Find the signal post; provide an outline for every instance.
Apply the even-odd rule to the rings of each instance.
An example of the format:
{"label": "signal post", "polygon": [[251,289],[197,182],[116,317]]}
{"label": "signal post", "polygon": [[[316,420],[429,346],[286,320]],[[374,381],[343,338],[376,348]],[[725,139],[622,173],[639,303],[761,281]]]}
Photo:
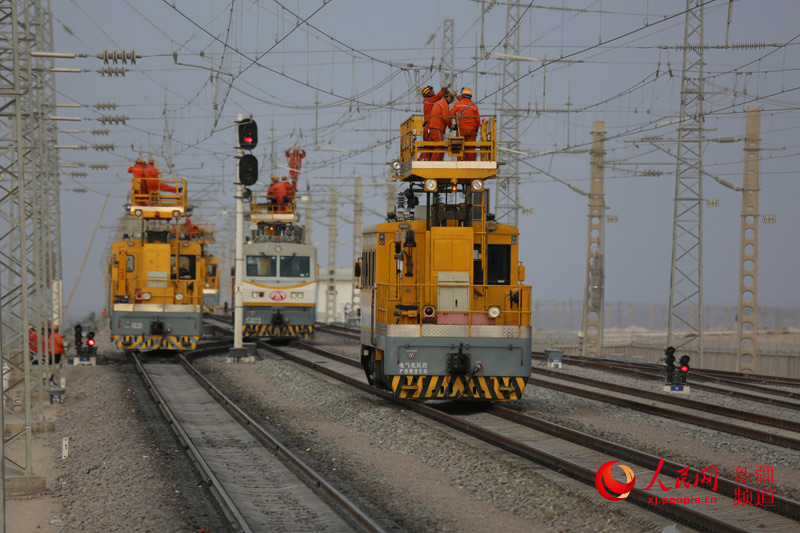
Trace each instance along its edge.
{"label": "signal post", "polygon": [[235,248],[234,287],[234,344],[229,353],[230,360],[238,361],[248,356],[249,351],[254,351],[254,346],[243,346],[243,312],[242,289],[242,274],[244,266],[243,249],[244,233],[243,229],[244,219],[244,208],[243,201],[245,196],[250,197],[250,190],[246,188],[255,184],[258,178],[258,160],[251,154],[244,154],[244,150],[251,150],[256,147],[258,141],[257,132],[257,123],[250,118],[244,119],[240,114],[237,121],[238,127],[238,143],[237,147],[238,169],[238,179],[236,183],[236,225]]}

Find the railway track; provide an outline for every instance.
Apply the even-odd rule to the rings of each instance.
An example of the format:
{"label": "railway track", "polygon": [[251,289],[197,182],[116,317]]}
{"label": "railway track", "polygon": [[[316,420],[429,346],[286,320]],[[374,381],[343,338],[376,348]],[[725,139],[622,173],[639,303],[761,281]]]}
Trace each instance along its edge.
{"label": "railway track", "polygon": [[[140,356],[132,355],[137,370],[232,525],[238,531],[310,530],[319,531],[382,531],[380,526],[307,465],[197,372],[186,356],[180,355],[180,362],[161,363],[145,362]],[[194,356],[220,350],[215,343],[190,354]]]}
{"label": "railway track", "polygon": [[[313,346],[303,344],[298,347],[277,348],[266,344],[260,347],[392,402],[529,460],[593,485],[599,467],[611,458],[634,463],[637,467],[635,474],[638,479],[648,480],[654,478],[660,462],[660,474],[677,476],[679,471],[688,468],[691,475],[701,475],[698,470],[674,462],[662,461],[658,457],[556,424],[522,414],[504,407],[493,406],[488,410],[464,411],[463,404],[441,403],[438,407],[397,399],[389,392],[377,390],[367,384],[357,361],[351,357],[332,353]],[[672,487],[667,491],[634,489],[627,500],[651,511],[661,513],[692,526],[717,531],[795,531],[800,514],[800,503],[784,498],[777,499],[773,510],[737,507],[734,502],[737,491],[748,490],[745,486],[728,479],[719,478],[717,490],[702,490],[698,487]],[[703,500],[716,498],[715,504],[706,503],[689,506],[664,501],[663,497],[690,498]]]}
{"label": "railway track", "polygon": [[[688,383],[693,388],[734,397],[796,410],[800,410],[800,396],[790,391],[745,383],[734,382],[724,379],[704,376],[698,379],[705,379],[702,383],[695,379],[693,371]],[[664,377],[663,368],[653,365],[644,365],[633,363],[623,363],[606,360],[596,360],[580,357],[569,357],[565,356],[563,360],[566,364],[570,364],[638,377],[656,381],[663,381]],[[750,393],[741,389],[749,389]]]}

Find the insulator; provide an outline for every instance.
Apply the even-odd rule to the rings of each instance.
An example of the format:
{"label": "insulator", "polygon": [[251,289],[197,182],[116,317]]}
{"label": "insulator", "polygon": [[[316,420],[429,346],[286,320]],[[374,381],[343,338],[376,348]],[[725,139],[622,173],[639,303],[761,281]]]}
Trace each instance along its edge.
{"label": "insulator", "polygon": [[96,71],[103,76],[116,76],[116,77],[120,76],[124,77],[127,71],[126,67],[104,67]]}
{"label": "insulator", "polygon": [[93,148],[98,151],[112,151],[115,149],[115,145],[112,143],[107,143],[105,144],[95,144],[94,143]]}
{"label": "insulator", "polygon": [[396,206],[401,208],[406,206],[406,198],[404,194],[400,193],[401,194],[397,194],[396,202]]}
{"label": "insulator", "polygon": [[109,167],[109,165],[104,163],[95,163],[89,165],[89,168],[93,170],[107,170]]}
{"label": "insulator", "polygon": [[87,177],[88,174],[86,172],[78,171],[73,171],[75,172],[71,172],[70,175],[77,178],[78,177]]}
{"label": "insulator", "polygon": [[76,193],[86,193],[88,189],[84,188],[73,188],[72,191]]}
{"label": "insulator", "polygon": [[109,135],[110,131],[109,129],[93,129],[89,132],[93,135]]}
{"label": "insulator", "polygon": [[102,115],[96,119],[101,122],[104,126],[106,123],[113,124],[126,124],[127,117],[124,115]]}
{"label": "insulator", "polygon": [[117,105],[116,103],[112,102],[100,102],[96,104],[95,103],[94,108],[98,110],[111,109],[116,109]]}
{"label": "insulator", "polygon": [[644,176],[651,177],[655,177],[663,175],[663,171],[655,169],[649,169],[641,171],[641,175]]}
{"label": "insulator", "polygon": [[119,62],[125,64],[129,62],[132,64],[136,64],[136,59],[142,57],[136,55],[135,50],[126,51],[124,49],[120,51],[114,50],[110,51],[106,49],[100,54],[96,55],[97,58],[102,60],[106,64],[112,62],[115,64]]}

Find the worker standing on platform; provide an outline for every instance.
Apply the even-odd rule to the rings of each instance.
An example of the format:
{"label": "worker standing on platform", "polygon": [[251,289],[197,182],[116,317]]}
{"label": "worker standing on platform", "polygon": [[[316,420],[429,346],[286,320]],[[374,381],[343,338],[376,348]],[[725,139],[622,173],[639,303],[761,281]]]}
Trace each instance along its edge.
{"label": "worker standing on platform", "polygon": [[[435,103],[432,108],[431,113],[429,134],[431,142],[443,142],[446,129],[453,127],[450,106],[454,99],[453,92],[447,91],[442,99]],[[429,160],[433,161],[442,161],[444,156],[444,147],[439,147],[437,153],[433,153]]]}
{"label": "worker standing on platform", "polygon": [[[439,92],[434,94],[433,87],[429,85],[423,88],[421,91],[423,98],[423,141],[430,141],[430,136],[429,132],[431,115],[434,104],[442,99],[447,92],[448,86],[443,87]],[[431,160],[431,153],[425,152],[420,155],[420,160]]]}
{"label": "worker standing on platform", "polygon": [[289,182],[286,176],[283,176],[281,180],[278,185],[278,192],[280,196],[280,201],[279,203],[283,206],[280,211],[289,211],[288,206],[293,203],[294,191],[293,185]]}
{"label": "worker standing on platform", "polygon": [[280,178],[276,175],[271,175],[271,184],[267,191],[267,195],[270,202],[273,206],[271,210],[274,211],[278,211],[277,205],[281,203],[280,193],[281,193],[283,187],[280,183]]}
{"label": "worker standing on platform", "polygon": [[174,193],[178,192],[177,188],[162,182],[160,178],[161,171],[155,167],[155,162],[154,158],[150,158],[145,169],[145,181],[148,193],[153,193],[163,191]]}
{"label": "worker standing on platform", "polygon": [[[451,108],[451,113],[455,118],[455,125],[458,135],[463,137],[465,142],[475,142],[480,125],[480,118],[478,108],[476,104],[472,102],[472,92],[470,88],[462,88],[460,95],[460,100]],[[465,146],[463,157],[459,157],[458,160],[471,161],[476,161],[476,153],[473,147],[468,152]]]}
{"label": "worker standing on platform", "polygon": [[[146,169],[144,159],[138,158],[134,164],[129,167],[127,171],[133,175],[133,180],[132,189],[135,194],[147,194],[147,192],[145,181],[145,173]],[[138,206],[144,204],[142,200],[136,202]]]}

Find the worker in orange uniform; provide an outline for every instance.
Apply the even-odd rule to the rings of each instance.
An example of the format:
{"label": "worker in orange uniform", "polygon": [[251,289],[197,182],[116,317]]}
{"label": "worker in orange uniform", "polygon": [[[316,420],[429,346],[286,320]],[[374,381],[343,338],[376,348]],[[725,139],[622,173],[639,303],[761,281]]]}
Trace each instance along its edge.
{"label": "worker in orange uniform", "polygon": [[32,360],[33,364],[38,364],[39,360],[39,349],[40,345],[39,336],[36,329],[33,325],[29,325],[29,353]]}
{"label": "worker in orange uniform", "polygon": [[148,193],[153,193],[163,191],[174,193],[178,192],[177,188],[162,182],[160,178],[161,171],[154,166],[155,161],[154,158],[150,158],[145,168],[145,182]]}
{"label": "worker in orange uniform", "polygon": [[[430,142],[444,142],[444,134],[447,128],[452,128],[452,119],[450,109],[450,105],[454,99],[454,94],[448,90],[442,99],[435,103],[432,108],[429,129]],[[444,152],[440,151],[431,155],[430,161],[442,161],[444,156]]]}
{"label": "worker in orange uniform", "polygon": [[[439,92],[434,94],[433,87],[429,85],[423,88],[421,91],[423,98],[423,141],[430,141],[429,130],[429,126],[433,105],[444,97],[447,91],[448,86],[443,87]],[[423,152],[420,156],[419,160],[430,160],[432,154],[428,152]]]}
{"label": "worker in orange uniform", "polygon": [[194,237],[199,235],[201,231],[199,227],[193,223],[192,223],[191,219],[187,217],[184,223],[184,232],[190,237]]}
{"label": "worker in orange uniform", "polygon": [[280,178],[276,175],[271,175],[271,184],[267,191],[267,195],[269,200],[273,207],[272,207],[271,211],[278,211],[279,209],[277,206],[282,203],[282,199],[281,195],[283,187],[280,183]]}
{"label": "worker in orange uniform", "polygon": [[[128,173],[133,173],[133,184],[132,189],[135,195],[144,195],[148,192],[146,187],[145,178],[146,167],[143,159],[138,158],[135,163],[128,168]],[[145,205],[146,203],[144,200],[140,199],[135,201],[137,205]]]}
{"label": "worker in orange uniform", "polygon": [[283,176],[279,185],[280,185],[279,193],[282,195],[282,202],[281,202],[284,206],[283,211],[288,211],[291,204],[293,204],[295,190],[296,188],[296,181],[289,182],[286,176]]}
{"label": "worker in orange uniform", "polygon": [[297,146],[292,150],[287,150],[285,153],[289,164],[290,170],[290,175],[293,181],[297,180],[302,163],[302,159],[304,158],[306,154],[304,150],[300,150]]}
{"label": "worker in orange uniform", "polygon": [[62,356],[65,352],[63,340],[59,332],[59,326],[55,325],[53,329],[52,339],[54,358],[50,362],[50,364],[60,365]]}
{"label": "worker in orange uniform", "polygon": [[[470,142],[475,142],[480,125],[480,117],[478,107],[472,100],[472,92],[470,88],[462,88],[460,95],[460,99],[452,108],[450,112],[454,117],[455,125],[458,135],[464,137],[465,143]],[[476,153],[474,147],[468,151],[465,149],[463,157],[458,157],[458,161],[476,161]]]}

